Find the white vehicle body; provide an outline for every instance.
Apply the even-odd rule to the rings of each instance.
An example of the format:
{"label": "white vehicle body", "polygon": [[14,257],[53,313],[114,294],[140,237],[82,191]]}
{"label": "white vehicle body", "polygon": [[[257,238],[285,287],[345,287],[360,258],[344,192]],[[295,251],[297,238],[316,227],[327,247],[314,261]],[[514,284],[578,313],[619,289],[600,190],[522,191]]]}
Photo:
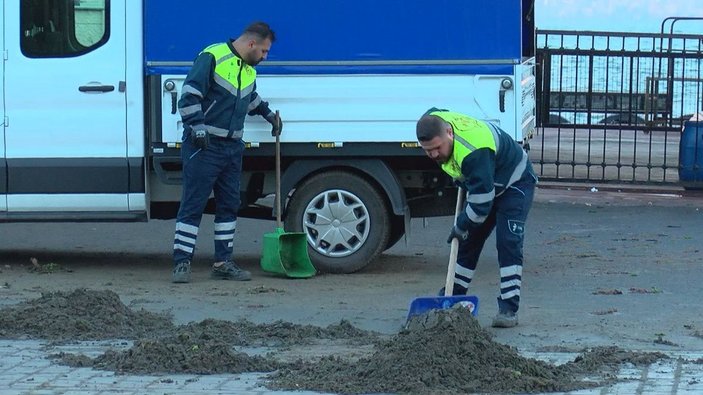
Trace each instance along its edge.
{"label": "white vehicle body", "polygon": [[[183,129],[175,105],[188,69],[198,50],[222,38],[222,31],[180,32],[164,20],[177,10],[164,0],[110,0],[18,1],[3,0],[0,9],[3,33],[2,96],[3,123],[0,132],[0,221],[144,221],[150,218],[173,218],[180,199],[180,143]],[[477,57],[425,59],[433,52],[411,45],[368,54],[350,48],[348,57],[340,45],[315,59],[287,40],[273,46],[271,58],[260,67],[256,91],[283,115],[284,129],[281,139],[284,158],[283,187],[287,227],[307,232],[314,263],[323,270],[348,273],[364,267],[368,261],[402,237],[406,220],[412,216],[444,215],[453,210],[443,190],[452,186],[433,163],[426,158],[414,139],[415,122],[430,106],[460,111],[497,124],[520,142],[526,142],[534,127],[535,118],[533,53],[521,53],[523,35],[534,30],[520,21],[525,1],[511,0],[512,20],[519,26],[504,38],[514,55],[497,54],[493,60]],[[245,125],[246,154],[242,178],[243,216],[271,219],[272,211],[255,203],[274,192],[273,142],[267,122],[252,116]],[[357,203],[364,209],[353,214],[364,229],[347,228],[348,239],[336,246],[324,237],[322,223],[307,226],[314,204],[328,204],[331,195]],[[315,12],[363,13],[364,4],[344,4],[345,10],[329,9]],[[228,1],[203,0],[204,13],[211,7],[227,7]],[[495,13],[489,0],[481,0],[476,12]],[[280,18],[281,34],[293,34],[304,25],[286,26]],[[490,54],[479,39],[466,43]],[[221,30],[233,24],[229,21],[207,27]],[[351,34],[343,26],[329,34]],[[317,0],[303,0],[313,9]],[[454,0],[454,7],[465,7],[461,1]],[[458,54],[468,50],[453,48]]]}

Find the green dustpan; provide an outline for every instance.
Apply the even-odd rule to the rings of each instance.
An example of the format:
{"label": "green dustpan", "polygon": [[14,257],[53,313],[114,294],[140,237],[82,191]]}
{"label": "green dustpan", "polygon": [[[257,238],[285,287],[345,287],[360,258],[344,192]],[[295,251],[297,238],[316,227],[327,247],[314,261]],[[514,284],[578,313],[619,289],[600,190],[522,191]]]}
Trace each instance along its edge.
{"label": "green dustpan", "polygon": [[[276,141],[276,213],[277,227],[275,232],[264,234],[262,257],[260,263],[263,271],[287,276],[293,278],[308,278],[316,275],[316,270],[312,264],[308,254],[306,234],[302,232],[285,232],[282,225],[281,216],[281,198],[280,181],[281,177],[280,160],[280,137],[277,133],[275,143]],[[276,111],[276,118],[280,119],[278,111]]]}
{"label": "green dustpan", "polygon": [[284,229],[279,227],[275,232],[264,234],[263,247],[263,251],[261,261],[261,268],[267,272],[284,275],[293,278],[308,278],[316,275],[316,270],[312,264],[308,255],[306,235],[301,232],[285,232]]}

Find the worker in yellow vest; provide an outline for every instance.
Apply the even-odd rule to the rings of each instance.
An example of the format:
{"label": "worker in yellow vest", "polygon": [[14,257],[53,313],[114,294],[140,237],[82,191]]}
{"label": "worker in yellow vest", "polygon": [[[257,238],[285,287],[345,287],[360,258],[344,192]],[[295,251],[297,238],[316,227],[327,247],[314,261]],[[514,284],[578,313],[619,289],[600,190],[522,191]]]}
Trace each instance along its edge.
{"label": "worker in yellow vest", "polygon": [[281,119],[256,92],[256,65],[266,59],[276,35],[267,23],[255,22],[248,26],[238,38],[209,46],[198,55],[184,82],[178,106],[183,123],[184,131],[181,152],[183,163],[183,193],[177,218],[173,250],[173,283],[186,283],[190,281],[191,263],[202,216],[210,195],[214,193],[216,208],[214,223],[214,239],[215,255],[211,275],[215,278],[240,281],[250,280],[251,276],[249,272],[238,267],[232,258],[234,237],[240,200],[240,181],[244,143],[242,139],[245,115],[260,115],[272,124],[272,135],[280,134],[282,127]]}
{"label": "worker in yellow vest", "polygon": [[525,224],[533,199],[534,191],[537,180],[526,152],[512,137],[495,125],[458,113],[432,108],[421,117],[417,124],[416,132],[418,141],[428,156],[437,162],[446,173],[454,179],[455,183],[466,191],[465,208],[459,215],[447,241],[449,243],[456,237],[459,241],[459,246],[453,295],[465,295],[473,278],[480,254],[486,240],[495,228],[500,274],[500,294],[498,298],[498,313],[491,324],[495,327],[505,328],[517,326],[523,263],[523,247]]}

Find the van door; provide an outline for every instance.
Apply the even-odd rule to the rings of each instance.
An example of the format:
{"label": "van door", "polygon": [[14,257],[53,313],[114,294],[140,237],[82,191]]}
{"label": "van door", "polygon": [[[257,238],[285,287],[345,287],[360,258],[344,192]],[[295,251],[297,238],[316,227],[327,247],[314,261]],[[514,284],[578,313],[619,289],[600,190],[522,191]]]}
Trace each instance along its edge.
{"label": "van door", "polygon": [[22,0],[4,2],[6,17],[4,28],[6,55],[4,92],[8,100],[5,107],[9,124],[5,128],[5,147],[7,170],[7,213],[53,212],[59,220],[62,213],[71,213],[72,219],[82,213],[128,211],[129,178],[126,126],[126,79],[125,0]]}
{"label": "van door", "polygon": [[[5,50],[4,35],[0,46],[2,49],[3,57],[0,61],[0,110],[2,117],[0,121],[1,126],[0,131],[0,213],[5,212],[7,208],[6,201],[6,191],[7,185],[6,181],[7,177],[6,170],[4,138],[5,128],[5,117],[4,94],[4,83],[5,79],[4,66],[4,56]],[[0,8],[0,22],[3,26],[5,25],[4,14],[4,4]]]}

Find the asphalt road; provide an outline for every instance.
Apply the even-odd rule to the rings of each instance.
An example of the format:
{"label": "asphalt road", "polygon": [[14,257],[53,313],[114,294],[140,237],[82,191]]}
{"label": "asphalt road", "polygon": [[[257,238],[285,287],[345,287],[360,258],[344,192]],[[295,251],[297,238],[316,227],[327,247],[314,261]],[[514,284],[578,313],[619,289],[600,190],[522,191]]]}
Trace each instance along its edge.
{"label": "asphalt road", "polygon": [[[178,323],[214,318],[225,319],[248,318],[258,323],[280,320],[325,326],[345,319],[362,328],[395,334],[403,325],[411,299],[433,294],[443,285],[448,255],[445,239],[451,218],[414,219],[408,243],[400,242],[361,272],[350,275],[320,275],[308,280],[290,280],[264,274],[258,267],[262,235],[273,230],[274,222],[241,219],[236,236],[236,260],[254,274],[252,282],[243,283],[210,280],[208,275],[212,246],[212,216],[205,216],[198,245],[192,284],[170,284],[173,221],[126,224],[63,224],[0,224],[0,304],[9,304],[55,290],[71,290],[79,287],[114,290],[128,306],[171,312]],[[703,307],[700,303],[700,285],[703,281],[701,242],[703,198],[682,196],[676,191],[649,193],[606,191],[596,186],[594,192],[583,186],[569,189],[540,188],[527,225],[520,325],[516,328],[494,331],[497,340],[527,351],[572,350],[598,345],[617,345],[639,350],[703,351]],[[493,237],[487,243],[470,293],[480,296],[479,321],[486,327],[497,310],[498,274]],[[42,265],[54,263],[52,272],[42,274],[30,271],[32,257]]]}

